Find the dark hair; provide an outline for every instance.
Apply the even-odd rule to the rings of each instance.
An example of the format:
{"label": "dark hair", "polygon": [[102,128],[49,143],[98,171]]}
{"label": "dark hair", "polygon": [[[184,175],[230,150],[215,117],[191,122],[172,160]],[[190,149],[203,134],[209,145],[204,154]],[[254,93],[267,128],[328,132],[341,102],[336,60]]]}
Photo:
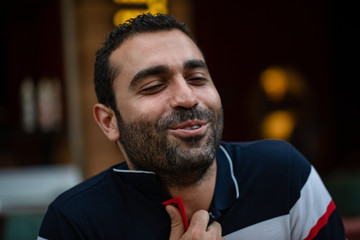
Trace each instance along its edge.
{"label": "dark hair", "polygon": [[113,87],[113,82],[118,70],[110,65],[109,58],[112,52],[120,46],[123,42],[125,40],[131,36],[139,33],[143,33],[163,31],[177,29],[179,29],[193,40],[189,31],[184,23],[180,23],[172,15],[158,14],[154,15],[149,13],[140,15],[135,18],[129,20],[115,28],[105,39],[104,46],[96,52],[96,58],[94,72],[94,76],[95,90],[98,102],[110,107],[115,111],[117,111],[117,107]]}

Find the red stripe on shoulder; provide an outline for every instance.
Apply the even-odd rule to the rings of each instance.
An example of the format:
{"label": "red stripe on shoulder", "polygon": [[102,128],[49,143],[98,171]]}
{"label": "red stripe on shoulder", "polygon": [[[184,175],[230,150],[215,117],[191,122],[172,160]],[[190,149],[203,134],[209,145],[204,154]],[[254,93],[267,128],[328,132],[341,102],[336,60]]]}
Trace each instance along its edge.
{"label": "red stripe on shoulder", "polygon": [[320,230],[322,228],[326,225],[331,214],[332,214],[336,207],[334,202],[331,200],[324,215],[321,216],[313,228],[310,230],[309,235],[303,240],[309,240],[314,239]]}

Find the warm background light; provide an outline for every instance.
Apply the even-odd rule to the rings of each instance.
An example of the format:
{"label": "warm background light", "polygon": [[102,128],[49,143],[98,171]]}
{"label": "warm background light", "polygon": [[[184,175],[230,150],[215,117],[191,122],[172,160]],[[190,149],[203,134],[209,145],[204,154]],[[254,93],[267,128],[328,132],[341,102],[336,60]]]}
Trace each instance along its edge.
{"label": "warm background light", "polygon": [[279,111],[275,111],[271,113],[266,116],[265,117],[262,122],[261,127],[262,134],[264,138],[271,138],[276,139],[289,140],[291,136],[295,126],[295,119],[293,115],[290,111],[280,110]]}
{"label": "warm background light", "polygon": [[279,66],[270,66],[261,73],[259,79],[260,85],[269,100],[275,102],[279,102],[283,100],[286,94],[289,94],[297,98],[303,98],[308,88],[306,83],[300,74],[296,71],[294,69],[286,68]]}
{"label": "warm background light", "polygon": [[147,0],[113,0],[114,3],[119,4],[145,4],[149,1]]}
{"label": "warm background light", "polygon": [[[297,70],[287,67],[274,65],[265,69],[259,76],[259,84],[265,95],[265,107],[263,115],[261,118],[261,128],[260,126],[261,137],[266,138],[272,138],[290,141],[292,139],[294,130],[299,127],[299,122],[297,118],[301,115],[297,114],[302,112],[301,107],[309,96],[309,89],[306,82],[302,76]],[[294,113],[297,113],[296,119]]]}
{"label": "warm background light", "polygon": [[[127,20],[135,17],[140,14],[150,12],[154,14],[156,13],[160,13],[167,14],[168,12],[168,1],[166,0],[113,0],[114,3],[125,6],[119,10],[114,14],[113,18],[113,22],[114,26],[118,26],[118,25],[123,23]],[[131,8],[128,7],[131,6]],[[145,8],[143,7],[146,6]]]}
{"label": "warm background light", "polygon": [[260,76],[260,83],[268,98],[273,101],[278,101],[282,100],[285,94],[289,87],[289,80],[286,75],[285,71],[282,68],[278,67],[268,67]]}

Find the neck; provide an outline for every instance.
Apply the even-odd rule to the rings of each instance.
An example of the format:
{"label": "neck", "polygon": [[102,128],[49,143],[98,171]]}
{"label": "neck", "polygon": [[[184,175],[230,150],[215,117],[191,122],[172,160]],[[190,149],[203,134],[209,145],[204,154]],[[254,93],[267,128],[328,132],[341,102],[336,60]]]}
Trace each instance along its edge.
{"label": "neck", "polygon": [[209,210],[213,197],[215,188],[216,178],[216,173],[217,169],[216,162],[215,160],[211,166],[210,166],[203,179],[197,183],[191,186],[181,188],[177,187],[170,187],[166,188],[167,192],[173,197],[180,197],[182,198],[186,213],[189,220],[194,213],[199,210]]}

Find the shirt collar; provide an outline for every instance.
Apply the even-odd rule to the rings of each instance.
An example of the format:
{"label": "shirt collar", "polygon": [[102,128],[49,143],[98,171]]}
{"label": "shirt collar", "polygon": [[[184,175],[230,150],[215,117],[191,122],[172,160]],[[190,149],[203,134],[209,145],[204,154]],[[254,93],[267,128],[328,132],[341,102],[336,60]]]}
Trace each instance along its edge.
{"label": "shirt collar", "polygon": [[231,206],[235,200],[239,197],[239,191],[238,184],[234,175],[233,162],[229,154],[225,148],[222,143],[220,147],[216,157],[217,167],[217,176],[214,195],[213,198],[213,207],[218,210],[223,210]]}
{"label": "shirt collar", "polygon": [[112,168],[114,173],[115,172],[117,176],[119,176],[125,184],[137,190],[149,199],[153,201],[162,203],[163,201],[167,200],[171,197],[163,191],[156,175],[154,172],[148,171],[129,170],[128,165],[124,162]]}

